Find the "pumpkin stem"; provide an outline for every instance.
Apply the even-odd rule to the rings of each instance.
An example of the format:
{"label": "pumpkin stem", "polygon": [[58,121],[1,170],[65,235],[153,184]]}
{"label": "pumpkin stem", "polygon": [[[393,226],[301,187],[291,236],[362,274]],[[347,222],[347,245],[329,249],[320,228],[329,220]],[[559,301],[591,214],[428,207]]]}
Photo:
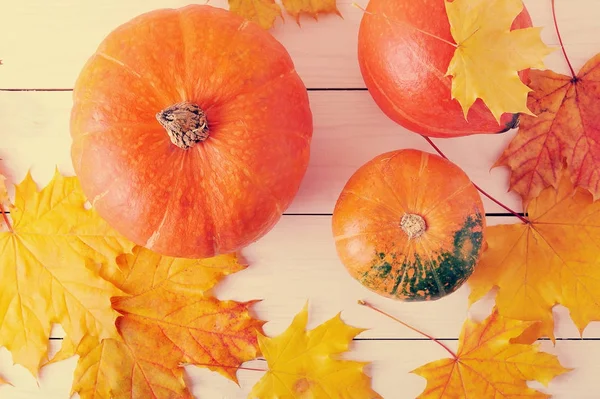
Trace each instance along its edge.
{"label": "pumpkin stem", "polygon": [[166,130],[172,143],[182,149],[186,150],[194,146],[196,143],[205,141],[209,135],[207,118],[204,112],[198,105],[187,102],[183,102],[172,105],[155,115],[159,122]]}
{"label": "pumpkin stem", "polygon": [[401,220],[400,225],[403,231],[408,235],[409,239],[413,239],[419,237],[426,231],[427,227],[426,223],[423,217],[419,215],[415,214],[411,214],[405,213]]}

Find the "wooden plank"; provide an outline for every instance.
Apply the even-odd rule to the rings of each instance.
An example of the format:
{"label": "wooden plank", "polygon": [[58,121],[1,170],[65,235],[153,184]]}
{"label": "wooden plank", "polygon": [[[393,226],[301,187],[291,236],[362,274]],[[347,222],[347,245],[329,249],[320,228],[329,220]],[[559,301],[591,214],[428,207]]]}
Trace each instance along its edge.
{"label": "wooden plank", "polygon": [[[347,272],[337,256],[330,227],[332,219],[328,216],[284,216],[274,229],[264,237],[241,252],[249,268],[228,277],[213,291],[218,298],[244,301],[258,299],[262,300],[254,308],[256,317],[268,321],[265,330],[267,334],[272,334],[286,327],[290,315],[298,312],[308,300],[310,313],[317,319],[323,319],[340,311],[347,322],[362,328],[370,328],[361,335],[366,338],[419,338],[419,335],[371,310],[357,304],[357,300],[363,299],[426,332],[440,338],[457,338],[467,315],[483,318],[488,315],[493,305],[493,294],[468,308],[469,287],[465,285],[456,292],[437,301],[416,303],[408,303],[385,298],[370,291],[354,280]],[[571,320],[567,309],[558,305],[554,311],[557,322],[555,333],[558,338],[580,338],[579,332]],[[600,323],[594,322],[583,332],[586,338],[600,337]],[[488,217],[488,223],[492,225],[517,222],[515,217]],[[58,338],[64,337],[63,329],[56,329],[51,336]]]}
{"label": "wooden plank", "polygon": [[[0,20],[0,57],[3,61],[0,76],[0,88],[70,88],[88,57],[93,53],[102,39],[113,29],[137,15],[154,9],[167,7],[178,8],[190,3],[186,0],[107,1],[87,0],[30,0],[5,2]],[[303,17],[301,28],[288,16],[285,23],[279,23],[271,33],[286,46],[292,56],[299,73],[308,87],[335,88],[364,87],[357,63],[357,40],[358,28],[363,11],[352,5],[353,0],[337,0],[343,19],[333,15],[320,17],[318,22]],[[565,44],[572,62],[577,70],[596,52],[600,45],[600,28],[597,23],[600,12],[597,0],[574,0],[567,2],[557,2],[558,19]],[[535,0],[524,0],[536,26],[544,26],[543,39],[550,45],[557,44],[550,11],[550,2]],[[548,58],[548,67],[560,72],[568,71],[562,55],[558,50]],[[209,4],[226,9],[226,0],[213,0]],[[365,6],[368,0],[356,0],[357,5]]]}
{"label": "wooden plank", "polygon": [[[372,387],[385,398],[396,399],[415,398],[425,387],[426,383],[423,378],[410,373],[414,369],[431,361],[446,357],[447,353],[430,341],[357,341],[352,346],[352,352],[346,358],[372,362],[367,368],[367,373],[372,376]],[[559,341],[554,348],[549,342],[542,342],[542,350],[558,355],[564,366],[575,370],[557,378],[546,387],[530,382],[530,386],[551,394],[554,399],[597,399],[597,376],[600,371],[600,365],[592,360],[600,358],[600,346],[597,341]],[[0,368],[16,386],[0,386],[0,397],[14,399],[68,399],[72,376],[76,363],[76,357],[44,369],[39,388],[32,377],[19,366],[11,367],[9,354],[3,348],[0,352]],[[262,372],[242,370],[238,371],[240,386],[211,371],[193,366],[186,366],[187,379],[194,395],[199,398],[222,399],[245,399],[253,386],[262,376]],[[246,367],[264,369],[267,363],[260,360],[245,363]],[[454,350],[457,346],[457,341],[445,341]],[[313,317],[313,325],[326,319]],[[52,347],[60,345],[55,342]],[[287,323],[292,318],[290,314]]]}
{"label": "wooden plank", "polygon": [[[285,216],[270,234],[243,251],[251,266],[245,271],[232,276],[215,291],[219,298],[247,299],[265,298],[256,308],[258,317],[269,321],[265,328],[269,335],[281,332],[306,300],[310,303],[312,327],[340,311],[349,324],[372,328],[361,337],[380,338],[416,338],[416,334],[356,304],[356,299],[365,299],[436,336],[456,338],[467,313],[483,316],[492,304],[489,299],[467,312],[467,287],[445,299],[436,302],[411,304],[384,299],[369,292],[349,277],[335,254],[328,216]],[[0,57],[5,63],[0,69],[0,88],[70,88],[83,64],[103,37],[113,28],[140,13],[160,7],[177,7],[189,4],[186,0],[107,1],[87,0],[29,0],[4,5],[0,20]],[[344,183],[359,165],[378,154],[393,149],[410,147],[429,149],[421,138],[394,125],[377,109],[366,92],[310,92],[316,127],[310,168],[300,192],[288,213],[329,213]],[[42,185],[48,181],[56,163],[63,172],[70,172],[68,123],[70,93],[0,93],[0,157],[7,163],[12,180],[20,180],[29,168]],[[300,74],[309,88],[364,88],[356,58],[356,35],[362,11],[351,5],[352,0],[338,1],[344,20],[334,16],[324,17],[317,23],[305,18],[301,29],[290,18],[272,32],[289,50]],[[430,341],[357,341],[352,357],[375,361],[370,368],[376,389],[387,398],[414,398],[424,387],[425,381],[407,372],[445,354]],[[489,167],[511,137],[512,132],[504,135],[471,137],[437,142],[447,155],[465,169],[474,181],[512,207],[518,208],[518,199],[506,193],[506,170],[495,170],[489,173]],[[557,3],[558,19],[569,56],[576,69],[598,50],[600,42],[598,20],[600,6],[597,0],[573,0]],[[559,354],[567,367],[578,367],[577,371],[559,379],[548,388],[555,398],[595,398],[598,366],[592,361],[600,356],[599,341],[559,341],[554,349],[545,341],[543,347]],[[6,349],[0,349],[0,372],[18,387],[0,387],[0,397],[19,399],[68,399],[75,359],[57,364],[42,373],[40,386],[23,370],[13,366]],[[196,396],[210,398],[244,398],[261,374],[248,371],[239,372],[241,388],[210,371],[190,368],[189,375]],[[548,2],[525,0],[536,25],[546,25],[542,35],[548,44],[557,44]],[[559,322],[557,337],[577,337],[578,333],[564,308],[556,307],[555,314]],[[560,72],[568,72],[562,54],[558,51],[548,58],[548,66]],[[600,327],[594,322],[584,333],[584,337],[600,337]],[[511,218],[489,218],[490,224],[510,222]],[[264,362],[254,360],[248,367],[264,367]],[[225,0],[213,0],[210,4],[225,7]],[[488,213],[500,210],[486,202]],[[53,351],[61,341],[51,341]]]}
{"label": "wooden plank", "polygon": [[[381,153],[402,148],[416,148],[427,151],[433,151],[422,137],[406,130],[391,122],[375,105],[367,92],[348,91],[340,92],[310,92],[310,99],[315,125],[310,164],[300,190],[287,213],[331,213],[341,190],[352,174],[364,163]],[[69,117],[72,104],[70,92],[0,92],[0,156],[4,161],[13,182],[19,182],[29,169],[40,184],[44,185],[51,179],[56,164],[63,173],[73,173],[70,157]],[[495,159],[499,156],[514,134],[513,132],[496,135],[482,135],[436,141],[448,157],[464,169],[471,179],[492,195],[517,211],[521,208],[520,201],[516,195],[508,192],[508,169],[501,168],[490,169]],[[484,198],[486,212],[503,212],[499,206]]]}
{"label": "wooden plank", "polygon": [[[231,276],[215,291],[219,297],[238,300],[263,299],[256,308],[259,317],[270,321],[266,332],[283,327],[287,315],[300,309],[306,300],[315,305],[311,308],[318,319],[329,313],[341,311],[348,322],[370,329],[363,336],[380,338],[399,337],[419,337],[415,333],[357,304],[358,300],[363,299],[392,313],[406,322],[438,337],[457,337],[468,312],[477,317],[485,317],[493,304],[493,297],[486,298],[468,310],[469,289],[466,285],[453,294],[433,302],[410,303],[384,298],[370,291],[350,277],[337,256],[331,230],[331,218],[326,216],[319,217],[301,216],[284,216],[278,225],[266,236],[242,252],[251,266],[244,271]],[[556,337],[580,337],[565,308],[558,306],[554,310],[557,322]],[[584,337],[600,337],[600,323],[592,322],[584,332]],[[515,223],[518,219],[510,217],[487,217],[489,225]]]}
{"label": "wooden plank", "polygon": [[[188,0],[155,0],[124,2],[118,1],[99,2],[92,0],[63,0],[50,4],[44,0],[30,0],[3,6],[3,12],[0,18],[0,35],[4,35],[0,49],[1,58],[4,64],[0,78],[0,88],[71,88],[81,68],[100,42],[108,33],[121,24],[142,13],[161,8],[178,8],[189,4]],[[355,56],[350,65],[350,53],[356,54],[357,41],[356,34],[351,31],[358,26],[362,11],[351,5],[352,1],[342,0],[339,7],[343,15],[343,19],[335,15],[319,16],[319,24],[308,18],[302,18],[302,27],[298,26],[292,18],[287,16],[284,23],[280,22],[272,32],[286,47],[294,59],[296,67],[308,87],[364,87],[358,72],[358,63]],[[216,7],[227,8],[227,0],[211,0],[209,4]],[[336,34],[335,40],[322,41],[322,37],[330,37],[332,32]],[[30,35],[33,30],[41,34]]]}
{"label": "wooden plank", "polygon": [[[329,314],[341,311],[348,323],[369,329],[362,336],[376,338],[394,338],[419,337],[419,335],[376,313],[357,304],[358,300],[363,299],[399,317],[406,322],[440,338],[458,337],[463,323],[469,313],[477,317],[486,317],[493,305],[493,295],[468,308],[469,287],[465,285],[453,294],[436,301],[416,303],[402,302],[381,297],[367,289],[350,277],[337,256],[331,230],[331,217],[285,216],[278,225],[266,236],[242,252],[251,267],[231,276],[214,291],[219,298],[240,300],[263,299],[256,307],[258,317],[270,321],[265,328],[268,334],[284,327],[289,314],[297,312],[308,299],[315,318],[320,319]],[[565,308],[559,306],[554,309],[557,322],[556,337],[573,338],[581,337]],[[584,332],[584,337],[600,337],[600,323],[593,322]],[[512,223],[518,219],[510,217],[488,217],[489,225]]]}

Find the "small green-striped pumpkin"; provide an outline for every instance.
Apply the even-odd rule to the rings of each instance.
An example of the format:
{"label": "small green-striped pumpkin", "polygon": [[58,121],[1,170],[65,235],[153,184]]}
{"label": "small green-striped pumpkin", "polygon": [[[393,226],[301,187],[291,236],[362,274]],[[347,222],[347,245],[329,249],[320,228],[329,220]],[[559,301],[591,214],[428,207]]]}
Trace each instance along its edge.
{"label": "small green-striped pumpkin", "polygon": [[424,301],[438,299],[455,291],[464,284],[473,271],[482,250],[485,217],[481,198],[469,178],[458,166],[438,156],[416,150],[400,150],[380,155],[359,168],[346,184],[336,204],[332,225],[338,255],[350,274],[366,287],[384,296],[407,301]]}

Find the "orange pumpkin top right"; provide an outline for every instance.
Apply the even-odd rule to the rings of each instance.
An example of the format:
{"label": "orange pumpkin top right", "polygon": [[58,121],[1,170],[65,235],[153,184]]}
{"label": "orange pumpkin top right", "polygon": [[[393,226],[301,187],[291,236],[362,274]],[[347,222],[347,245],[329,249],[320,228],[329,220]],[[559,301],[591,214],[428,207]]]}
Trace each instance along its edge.
{"label": "orange pumpkin top right", "polygon": [[[443,0],[396,1],[382,0],[370,0],[362,19],[359,32],[358,53],[360,69],[365,83],[377,105],[392,120],[413,132],[427,136],[444,138],[480,134],[502,133],[518,125],[518,114],[503,114],[499,124],[484,103],[479,98],[469,111],[467,121],[458,102],[451,97],[451,77],[445,75],[455,50],[447,41],[454,43],[450,29],[450,25]],[[524,8],[513,23],[512,29],[521,29],[533,26],[528,11]],[[520,79],[527,83],[528,70],[519,72]]]}

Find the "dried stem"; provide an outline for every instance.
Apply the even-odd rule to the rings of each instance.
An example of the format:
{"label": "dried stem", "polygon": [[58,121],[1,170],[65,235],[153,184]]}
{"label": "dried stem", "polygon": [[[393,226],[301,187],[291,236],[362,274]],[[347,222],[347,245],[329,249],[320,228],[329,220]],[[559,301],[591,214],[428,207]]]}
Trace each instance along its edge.
{"label": "dried stem", "polygon": [[211,367],[219,367],[219,368],[243,370],[261,372],[268,372],[268,370],[266,369],[252,368],[240,366],[229,366],[216,364],[200,363],[190,363],[190,365],[198,366]]}
{"label": "dried stem", "polygon": [[358,304],[369,308],[397,322],[417,333],[431,340],[439,345],[447,351],[454,359],[459,359],[455,352],[451,350],[448,346],[438,340],[434,337],[419,330],[415,328],[395,317],[377,308],[363,300],[359,300]]}
{"label": "dried stem", "polygon": [[560,45],[565,58],[573,78],[576,79],[576,74],[568,57],[564,46],[560,32],[558,27],[556,14],[555,7],[555,0],[551,0],[552,12],[555,27],[559,42]]}
{"label": "dried stem", "polygon": [[[529,220],[510,208],[499,201],[486,192],[480,187],[474,183],[472,183],[475,188],[483,195],[516,217],[520,219],[523,223],[528,224],[531,222]],[[449,160],[447,156],[437,147],[429,137],[422,136],[434,149],[439,155],[447,160]]]}
{"label": "dried stem", "polygon": [[238,370],[257,371],[255,372],[268,372],[268,370],[266,369],[252,368],[240,366],[241,367],[237,367]]}

